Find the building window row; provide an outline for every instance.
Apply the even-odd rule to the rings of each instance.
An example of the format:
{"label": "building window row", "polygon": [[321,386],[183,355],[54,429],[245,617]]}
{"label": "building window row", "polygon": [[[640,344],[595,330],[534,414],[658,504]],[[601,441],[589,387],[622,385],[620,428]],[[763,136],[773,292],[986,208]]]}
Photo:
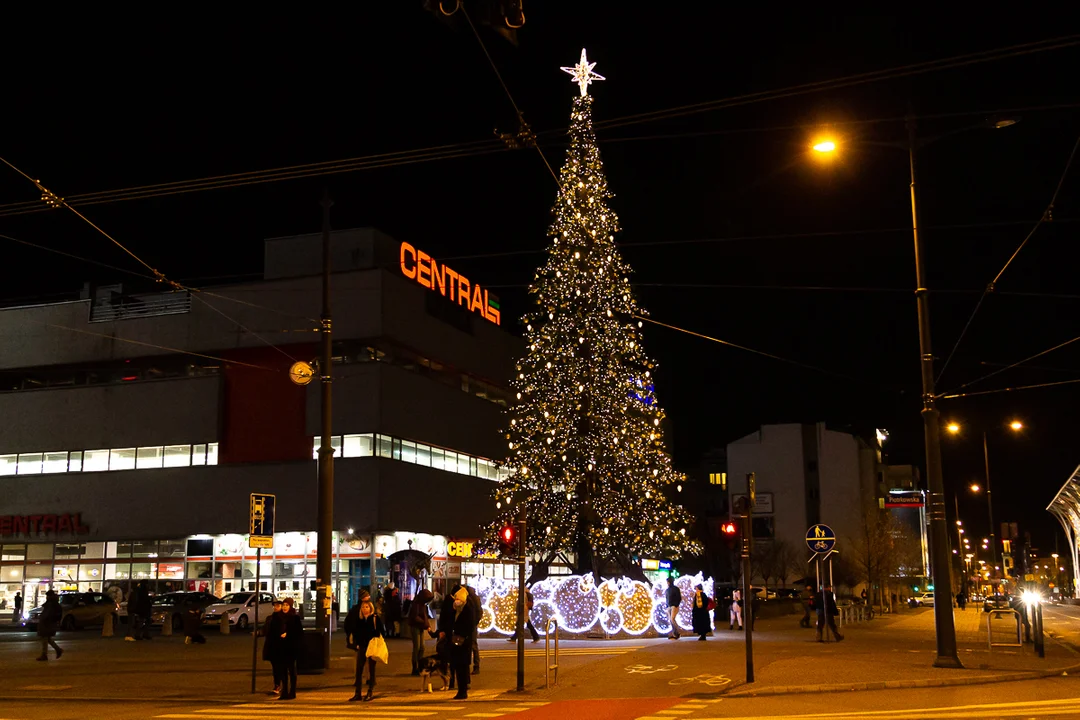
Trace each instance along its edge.
{"label": "building window row", "polygon": [[11,454],[0,455],[0,476],[53,474],[79,472],[97,472],[211,465],[218,465],[218,442],[205,444],[159,446]]}
{"label": "building window row", "polygon": [[[429,445],[381,434],[367,433],[331,437],[331,445],[337,457],[381,457],[495,481],[505,480],[509,475],[509,469],[490,460]],[[320,438],[316,437],[313,443],[313,458],[317,460]]]}
{"label": "building window row", "polygon": [[711,485],[719,485],[722,490],[726,491],[727,487],[727,472],[721,472],[719,473],[709,473],[709,480]]}

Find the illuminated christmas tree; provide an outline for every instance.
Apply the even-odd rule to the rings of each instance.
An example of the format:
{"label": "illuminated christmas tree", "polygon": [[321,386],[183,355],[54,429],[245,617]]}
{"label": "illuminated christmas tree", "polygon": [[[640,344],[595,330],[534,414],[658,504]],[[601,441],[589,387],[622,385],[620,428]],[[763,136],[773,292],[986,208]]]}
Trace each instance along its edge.
{"label": "illuminated christmas tree", "polygon": [[605,562],[615,562],[628,574],[642,576],[634,557],[671,557],[700,552],[700,545],[688,536],[693,521],[689,513],[668,498],[681,492],[684,478],[674,470],[663,439],[664,414],[653,393],[654,362],[643,352],[641,332],[643,310],[637,306],[630,283],[630,268],[621,257],[615,241],[619,218],[607,205],[610,194],[592,126],[592,100],[586,87],[601,76],[595,75],[583,49],[579,65],[565,69],[581,87],[571,112],[570,147],[562,170],[546,263],[539,269],[529,290],[537,305],[524,318],[528,353],[517,365],[513,385],[517,401],[507,412],[510,477],[497,488],[495,500],[501,516],[489,529],[489,540],[501,525],[515,520],[523,502],[529,522],[528,551],[540,557],[538,577],[559,552],[573,552],[580,571],[597,572]]}

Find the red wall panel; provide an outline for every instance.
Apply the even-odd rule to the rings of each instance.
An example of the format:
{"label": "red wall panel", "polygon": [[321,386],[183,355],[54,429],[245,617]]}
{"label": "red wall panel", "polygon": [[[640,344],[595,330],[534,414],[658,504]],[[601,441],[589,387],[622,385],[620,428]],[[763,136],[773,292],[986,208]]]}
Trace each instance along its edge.
{"label": "red wall panel", "polygon": [[[224,371],[223,433],[219,444],[219,463],[277,462],[312,459],[312,442],[305,432],[306,388],[295,384],[288,378],[288,369],[293,361],[273,347],[230,350],[223,353],[223,358],[256,366],[227,364]],[[283,346],[283,350],[294,358],[308,360],[317,354],[316,344]]]}

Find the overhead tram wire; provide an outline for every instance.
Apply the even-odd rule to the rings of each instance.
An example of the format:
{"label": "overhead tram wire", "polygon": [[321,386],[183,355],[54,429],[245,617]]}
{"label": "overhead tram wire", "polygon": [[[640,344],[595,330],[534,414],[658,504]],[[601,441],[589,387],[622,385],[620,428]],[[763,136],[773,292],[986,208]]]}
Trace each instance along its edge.
{"label": "overhead tram wire", "polygon": [[[1080,336],[1078,336],[1016,362],[1003,367],[990,373],[958,386],[953,392],[958,391],[970,386],[984,381],[990,378],[1057,350],[1080,341]],[[937,397],[944,397],[945,393],[937,395]]]}
{"label": "overhead tram wire", "polygon": [[1080,136],[1078,136],[1070,153],[1058,183],[1048,205],[1020,244],[991,281],[985,287],[939,373],[936,382],[939,382],[972,324],[975,317],[987,296],[995,291],[997,284],[1010,265],[1016,258],[1036,232],[1046,222],[1053,222],[1052,215],[1054,207],[1077,152],[1080,147]]}
{"label": "overhead tram wire", "polygon": [[642,315],[631,315],[635,319],[650,323],[739,350],[768,358],[791,365],[821,373],[842,379],[849,380],[865,384],[876,384],[867,380],[805,363],[717,338],[680,327],[658,321]]}
{"label": "overhead tram wire", "polygon": [[1050,387],[1080,383],[1080,379],[1070,379],[1072,380],[1057,381],[989,390],[964,393],[957,393],[942,395],[940,399],[952,399],[1010,392],[1033,389],[1040,389]]}
{"label": "overhead tram wire", "polygon": [[[475,146],[456,149],[425,151],[412,151],[317,163],[184,181],[180,181],[74,195],[65,200],[80,207],[105,203],[161,197],[205,190],[225,189],[265,183],[400,166],[432,161],[471,157],[507,152],[507,148],[497,140],[484,140],[460,144]],[[35,201],[24,201],[0,206],[0,217],[48,211]]]}
{"label": "overhead tram wire", "polygon": [[188,287],[171,280],[101,228],[77,210],[69,205],[65,200],[49,190],[38,180],[34,179],[1,156],[0,161],[35,185],[42,193],[42,200],[53,207],[65,207],[150,271],[155,281],[175,289],[188,292],[190,296],[198,300],[211,309],[217,312],[243,330],[283,355],[294,363],[296,359],[283,349],[267,340],[259,334],[249,330],[241,323],[214,306],[204,298],[200,297],[198,289]]}
{"label": "overhead tram wire", "polygon": [[[1080,33],[1038,41],[873,71],[826,80],[800,84],[774,90],[762,91],[614,118],[596,123],[596,129],[605,129],[674,118],[709,111],[802,95],[880,81],[905,77],[999,60],[1080,45]],[[540,134],[558,133],[563,130],[550,130]]]}

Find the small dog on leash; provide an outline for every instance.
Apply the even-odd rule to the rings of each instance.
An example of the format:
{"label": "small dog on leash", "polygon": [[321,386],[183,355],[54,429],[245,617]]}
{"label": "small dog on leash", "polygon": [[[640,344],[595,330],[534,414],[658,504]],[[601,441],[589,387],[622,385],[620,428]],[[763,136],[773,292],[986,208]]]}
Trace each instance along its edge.
{"label": "small dog on leash", "polygon": [[441,687],[437,689],[440,691],[446,690],[449,685],[449,666],[446,660],[437,655],[432,655],[423,658],[421,668],[421,691],[433,692],[432,685],[432,679],[436,677],[440,678],[442,682]]}

